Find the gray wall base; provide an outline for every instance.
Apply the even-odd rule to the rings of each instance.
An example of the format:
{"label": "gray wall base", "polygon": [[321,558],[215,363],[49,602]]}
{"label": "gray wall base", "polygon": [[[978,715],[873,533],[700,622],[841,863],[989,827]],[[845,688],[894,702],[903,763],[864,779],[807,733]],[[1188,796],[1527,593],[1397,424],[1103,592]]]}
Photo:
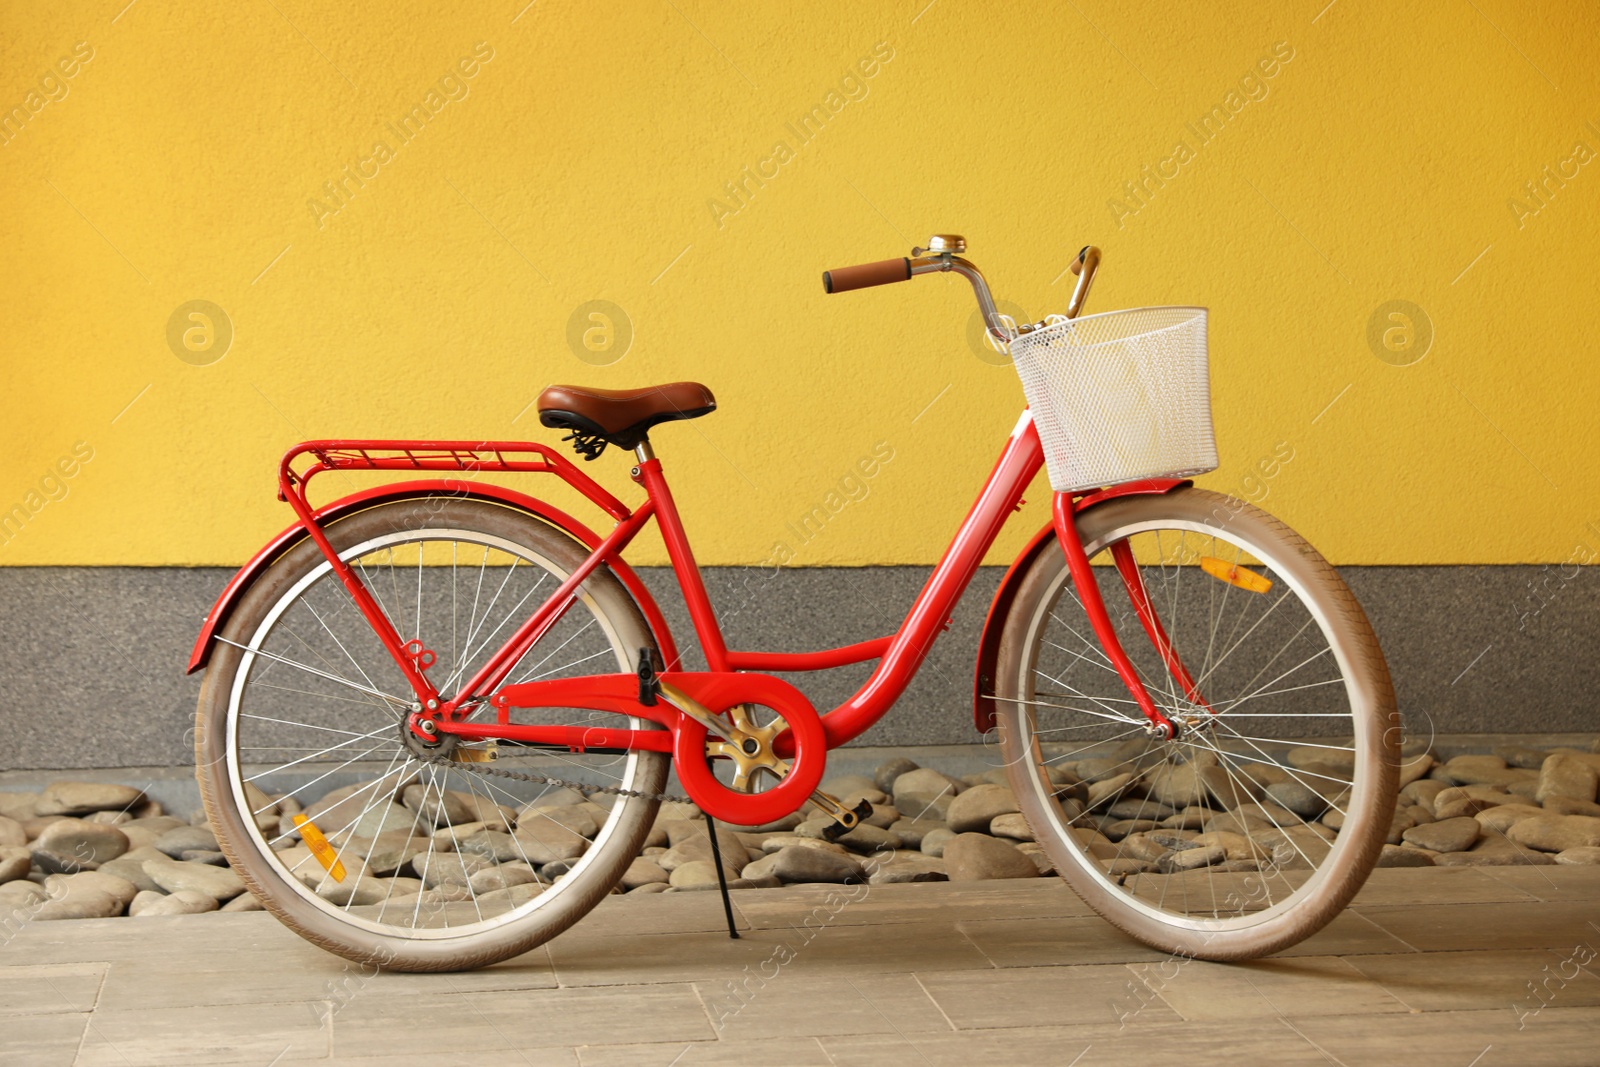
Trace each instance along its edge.
{"label": "gray wall base", "polygon": [[[6,743],[0,750],[0,769],[169,767],[193,761],[189,746],[199,679],[181,674],[201,621],[232,572],[218,568],[48,568],[0,568],[0,680],[8,706]],[[1379,632],[1410,733],[1585,733],[1600,728],[1600,570],[1529,566],[1461,567],[1342,567]],[[752,568],[709,568],[706,578],[732,647],[801,651],[869,639],[895,630],[929,572],[923,567],[799,568],[768,577]],[[1002,569],[983,568],[900,705],[860,740],[863,745],[894,747],[973,743],[971,691],[977,636]],[[860,665],[795,679],[823,711],[846,699],[870,671]],[[644,575],[683,645],[692,644],[692,632],[668,572],[651,568]]]}

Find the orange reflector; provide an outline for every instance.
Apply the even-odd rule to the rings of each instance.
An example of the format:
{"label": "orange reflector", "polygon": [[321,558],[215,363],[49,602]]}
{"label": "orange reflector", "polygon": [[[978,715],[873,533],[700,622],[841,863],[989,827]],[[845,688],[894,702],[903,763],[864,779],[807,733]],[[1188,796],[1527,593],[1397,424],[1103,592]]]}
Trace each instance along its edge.
{"label": "orange reflector", "polygon": [[1199,561],[1202,570],[1214,577],[1229,584],[1254,593],[1263,594],[1272,589],[1273,581],[1251,570],[1233,565],[1213,557],[1201,557]]}
{"label": "orange reflector", "polygon": [[294,814],[293,821],[309,850],[336,882],[342,883],[347,876],[346,870],[338,857],[337,852],[317,826],[305,814]]}

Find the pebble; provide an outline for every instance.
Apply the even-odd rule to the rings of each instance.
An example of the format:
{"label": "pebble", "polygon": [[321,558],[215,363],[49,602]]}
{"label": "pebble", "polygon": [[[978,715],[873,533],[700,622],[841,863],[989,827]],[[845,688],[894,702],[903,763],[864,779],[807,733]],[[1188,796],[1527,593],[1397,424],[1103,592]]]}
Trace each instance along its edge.
{"label": "pebble", "polygon": [[1090,809],[1110,804],[1120,799],[1134,778],[1133,772],[1125,772],[1114,776],[1093,781],[1088,784],[1087,803]]}
{"label": "pebble", "polygon": [[1116,852],[1144,863],[1154,864],[1172,850],[1167,846],[1151,840],[1146,834],[1136,833],[1124,838]]}
{"label": "pebble", "polygon": [[648,883],[628,891],[632,895],[638,895],[642,894],[649,895],[669,891],[671,887],[666,881],[656,883]]}
{"label": "pebble", "polygon": [[1432,770],[1436,762],[1431,755],[1425,753],[1417,756],[1402,760],[1398,772],[1398,778],[1397,787],[1402,788],[1421,779]]}
{"label": "pebble", "polygon": [[12,910],[29,907],[46,899],[46,893],[43,885],[30,881],[22,880],[0,884],[0,918],[6,917]]}
{"label": "pebble", "polygon": [[625,890],[632,890],[653,883],[669,884],[669,875],[660,865],[644,856],[634,858],[623,875],[620,883]]}
{"label": "pebble", "polygon": [[874,885],[947,880],[948,876],[944,862],[937,858],[918,852],[900,850],[895,852],[885,861],[872,865],[868,877],[868,882]]}
{"label": "pebble", "polygon": [[540,875],[534,869],[523,863],[508,863],[480,870],[471,876],[468,882],[469,887],[479,894],[518,885],[541,883]]}
{"label": "pebble", "polygon": [[1592,846],[1579,846],[1567,849],[1555,854],[1554,858],[1556,863],[1567,865],[1600,865],[1600,847]]}
{"label": "pebble", "polygon": [[919,765],[909,759],[901,757],[889,760],[877,767],[873,776],[874,783],[879,790],[887,794],[893,794],[895,781],[902,775],[918,769]]}
{"label": "pebble", "polygon": [[936,817],[942,820],[955,797],[963,790],[963,784],[959,780],[931,769],[919,768],[902,774],[894,780],[892,791],[894,807],[912,818]]}
{"label": "pebble", "polygon": [[1519,821],[1507,831],[1506,837],[1515,843],[1538,851],[1558,853],[1572,848],[1600,846],[1600,818],[1587,816],[1545,814]]}
{"label": "pebble", "polygon": [[1434,867],[1434,855],[1424,849],[1407,847],[1391,844],[1384,844],[1376,863],[1376,867]]}
{"label": "pebble", "polygon": [[978,831],[986,831],[997,816],[1019,812],[1019,808],[1014,794],[1008,786],[991,784],[980,784],[967,789],[952,800],[946,813],[945,822],[957,834]]}
{"label": "pebble", "polygon": [[99,871],[60,875],[51,875],[45,879],[45,888],[52,897],[90,891],[103,892],[117,901],[120,909],[127,907],[140,890],[129,880]]}
{"label": "pebble", "polygon": [[1447,783],[1425,778],[1407,785],[1400,790],[1400,797],[1413,804],[1419,804],[1433,811],[1436,796],[1447,788],[1451,788]]}
{"label": "pebble", "polygon": [[[428,888],[436,888],[442,884],[467,885],[472,875],[480,871],[495,866],[495,861],[479,853],[437,852],[424,853],[412,858],[410,865],[415,874],[420,877]],[[319,882],[323,880],[321,871],[312,871]]]}
{"label": "pebble", "polygon": [[1147,788],[1151,797],[1175,810],[1202,803],[1210,794],[1200,778],[1200,766],[1195,763],[1179,764],[1165,764],[1155,770],[1147,779]]}
{"label": "pebble", "polygon": [[1320,817],[1328,807],[1328,800],[1313,789],[1299,781],[1290,780],[1269,785],[1265,791],[1273,801],[1302,818],[1308,820]]}
{"label": "pebble", "polygon": [[1543,763],[1539,772],[1537,789],[1533,798],[1541,804],[1553,797],[1559,796],[1593,803],[1596,799],[1597,786],[1600,786],[1600,771],[1586,761],[1564,753],[1556,753],[1549,756]]}
{"label": "pebble", "polygon": [[944,847],[943,857],[949,881],[966,881],[1036,877],[1040,874],[1033,861],[1008,842],[984,834],[968,832],[954,836]]}
{"label": "pebble", "polygon": [[1508,866],[1549,865],[1554,863],[1554,859],[1546,853],[1507,844],[1503,838],[1487,839],[1471,851],[1452,853],[1438,853],[1433,856],[1436,866]]}
{"label": "pebble", "polygon": [[[331,840],[348,835],[371,837],[388,830],[408,830],[419,821],[415,813],[386,797],[379,801],[368,783],[353,785],[334,790],[307,806],[303,814]],[[290,815],[283,815],[280,824],[286,829],[294,829]]]}
{"label": "pebble", "polygon": [[1160,823],[1154,820],[1122,819],[1102,823],[1100,827],[1102,833],[1113,841],[1120,840],[1132,833],[1156,830],[1160,828]]}
{"label": "pebble", "polygon": [[108,825],[75,818],[66,818],[48,825],[34,842],[35,848],[70,858],[87,869],[123,855],[129,848],[129,839],[120,829]]}
{"label": "pebble", "polygon": [[219,846],[213,833],[208,829],[184,825],[169,830],[159,835],[153,843],[153,847],[172,858],[179,858],[185,851],[198,850],[218,850]]}
{"label": "pebble", "polygon": [[37,816],[37,805],[40,799],[40,793],[0,792],[0,816],[22,823]]}
{"label": "pebble", "polygon": [[1215,845],[1190,848],[1169,852],[1158,861],[1158,869],[1167,872],[1187,871],[1222,863],[1228,858],[1225,848]]}
{"label": "pebble", "polygon": [[1415,815],[1409,810],[1398,810],[1393,813],[1385,839],[1385,843],[1398,845],[1402,842],[1404,833],[1417,826],[1419,822]]}
{"label": "pebble", "polygon": [[47,874],[64,873],[72,873],[96,869],[98,865],[91,860],[80,860],[74,857],[47,849],[35,847],[31,850],[32,866]]}
{"label": "pebble", "polygon": [[871,812],[864,821],[870,825],[885,829],[902,820],[900,812],[890,802],[885,802],[873,805]]}
{"label": "pebble", "polygon": [[1600,817],[1600,803],[1590,802],[1575,798],[1559,796],[1552,796],[1545,801],[1542,806],[1544,811],[1559,814],[1583,815]]}
{"label": "pebble", "polygon": [[944,849],[947,843],[955,838],[955,833],[947,828],[942,826],[923,835],[919,848],[924,854],[936,857],[942,857]]}
{"label": "pebble", "polygon": [[32,913],[32,918],[43,921],[88,918],[108,918],[122,914],[125,906],[121,899],[103,890],[89,886],[77,886],[59,895],[48,894]]}
{"label": "pebble", "polygon": [[1493,754],[1503,760],[1508,766],[1538,770],[1550,753],[1544,750],[1518,746],[1504,746],[1493,749]]}
{"label": "pebble", "polygon": [[35,815],[78,815],[107,810],[123,810],[144,798],[141,790],[126,786],[108,783],[70,782],[54,782],[41,792],[35,806]]}
{"label": "pebble", "polygon": [[28,837],[22,823],[7,816],[0,815],[0,847],[9,847],[24,846],[28,844]]}
{"label": "pebble", "polygon": [[1528,772],[1520,768],[1508,768],[1502,758],[1494,755],[1461,755],[1447,761],[1443,764],[1444,771],[1459,785],[1472,785],[1476,784],[1502,786],[1507,786],[1528,776]]}
{"label": "pebble", "polygon": [[1406,844],[1436,852],[1462,852],[1470,848],[1478,839],[1482,831],[1480,823],[1474,818],[1464,816],[1413,827],[1404,831],[1401,836]]}
{"label": "pebble", "polygon": [[836,843],[844,846],[851,851],[861,854],[870,854],[882,851],[891,851],[900,846],[899,838],[889,831],[867,823],[862,823],[850,831],[836,838]]}
{"label": "pebble", "polygon": [[1436,819],[1443,820],[1463,816],[1469,816],[1498,804],[1511,802],[1511,795],[1505,791],[1484,785],[1469,785],[1443,789],[1435,796],[1431,805],[1423,805],[1431,809]]}
{"label": "pebble", "polygon": [[1214,846],[1223,848],[1227,861],[1239,861],[1265,859],[1268,852],[1263,848],[1255,845],[1251,838],[1244,835],[1222,831],[1199,834],[1187,843],[1191,847],[1207,847]]}
{"label": "pebble", "polygon": [[1173,829],[1202,830],[1207,820],[1213,817],[1214,813],[1211,809],[1200,806],[1190,806],[1175,814],[1166,818],[1161,821],[1162,828]]}
{"label": "pebble", "polygon": [[702,886],[713,886],[718,884],[717,868],[711,861],[691,860],[676,867],[669,876],[669,884],[676,888],[692,888]]}
{"label": "pebble", "polygon": [[144,870],[157,885],[170,893],[191,889],[208,895],[219,901],[231,899],[244,891],[244,884],[237,874],[230,869],[170,860],[164,858],[144,860]]}
{"label": "pebble", "polygon": [[1473,817],[1486,832],[1502,833],[1523,819],[1546,814],[1545,810],[1533,805],[1509,803],[1484,809]]}
{"label": "pebble", "polygon": [[0,885],[28,877],[32,867],[32,856],[29,848],[16,846],[0,846]]}
{"label": "pebble", "polygon": [[218,910],[218,903],[215,898],[192,890],[184,890],[169,895],[147,891],[140,891],[128,907],[128,916],[141,917],[195,914]]}
{"label": "pebble", "polygon": [[550,822],[565,828],[583,837],[591,838],[597,833],[605,820],[594,815],[586,805],[566,805],[568,806],[526,808],[517,814],[515,820],[518,827],[525,827],[539,821]]}
{"label": "pebble", "polygon": [[944,823],[936,820],[917,820],[901,818],[888,827],[890,833],[896,837],[900,848],[919,849],[926,834],[945,827]]}
{"label": "pebble", "polygon": [[1018,841],[1033,842],[1036,838],[1024,815],[1015,812],[996,816],[989,825],[988,832],[992,835]]}
{"label": "pebble", "polygon": [[1176,809],[1146,797],[1119,800],[1107,807],[1106,813],[1109,817],[1120,820],[1127,819],[1162,821],[1177,814]]}
{"label": "pebble", "polygon": [[530,862],[540,865],[559,859],[572,859],[582,855],[589,843],[584,837],[565,826],[550,820],[537,819],[527,824],[519,824],[512,834],[521,851]]}
{"label": "pebble", "polygon": [[785,883],[857,883],[865,880],[866,872],[860,863],[853,858],[828,851],[795,845],[783,849],[751,864],[746,870],[749,877],[775,876]]}
{"label": "pebble", "polygon": [[263,905],[253,894],[246,892],[222,905],[219,910],[223,912],[237,912],[260,911],[264,910]]}

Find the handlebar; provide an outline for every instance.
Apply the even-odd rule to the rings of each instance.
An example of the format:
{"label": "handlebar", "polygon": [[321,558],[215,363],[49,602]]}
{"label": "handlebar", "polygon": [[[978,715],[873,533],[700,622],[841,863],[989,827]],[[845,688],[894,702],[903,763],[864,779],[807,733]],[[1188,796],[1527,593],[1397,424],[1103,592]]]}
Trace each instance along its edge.
{"label": "handlebar", "polygon": [[1068,305],[1066,317],[1075,319],[1081,310],[1097,271],[1101,256],[1101,252],[1096,246],[1086,245],[1079,253],[1069,269],[1079,279]]}
{"label": "handlebar", "polygon": [[[1001,340],[1010,340],[1012,331],[1001,318],[984,277],[975,265],[952,252],[965,250],[965,240],[955,235],[936,235],[930,242],[930,249],[913,249],[913,258],[896,258],[822,272],[824,289],[829,294],[906,281],[918,274],[953,271],[968,277],[990,333]],[[1082,248],[1070,267],[1078,281],[1067,307],[1066,318],[1076,318],[1083,306],[1099,266],[1101,251],[1091,244]],[[1035,327],[1019,326],[1022,333]]]}
{"label": "handlebar", "polygon": [[902,257],[822,272],[825,292],[829,293],[842,292],[908,280],[912,275],[912,260]]}

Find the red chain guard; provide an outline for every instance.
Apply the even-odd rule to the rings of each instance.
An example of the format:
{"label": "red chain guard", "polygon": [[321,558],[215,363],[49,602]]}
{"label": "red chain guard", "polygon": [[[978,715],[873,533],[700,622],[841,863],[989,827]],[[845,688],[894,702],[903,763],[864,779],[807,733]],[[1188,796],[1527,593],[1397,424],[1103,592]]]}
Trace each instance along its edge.
{"label": "red chain guard", "polygon": [[736,825],[759,825],[783,818],[801,807],[821,783],[826,759],[826,737],[821,719],[805,695],[784,680],[755,672],[662,672],[659,680],[688,694],[714,714],[744,703],[770,708],[786,720],[785,749],[792,749],[789,772],[774,787],[755,793],[736,792],[718,781],[706,756],[707,729],[662,701],[651,707],[639,704],[639,680],[634,674],[607,674],[513,684],[500,689],[490,701],[500,714],[498,724],[439,721],[440,733],[476,738],[489,737],[568,744],[572,747],[628,747],[646,750],[664,750],[659,731],[575,727],[518,725],[508,722],[511,708],[582,708],[640,717],[658,723],[671,733],[675,769],[686,792],[700,808],[714,818]]}

